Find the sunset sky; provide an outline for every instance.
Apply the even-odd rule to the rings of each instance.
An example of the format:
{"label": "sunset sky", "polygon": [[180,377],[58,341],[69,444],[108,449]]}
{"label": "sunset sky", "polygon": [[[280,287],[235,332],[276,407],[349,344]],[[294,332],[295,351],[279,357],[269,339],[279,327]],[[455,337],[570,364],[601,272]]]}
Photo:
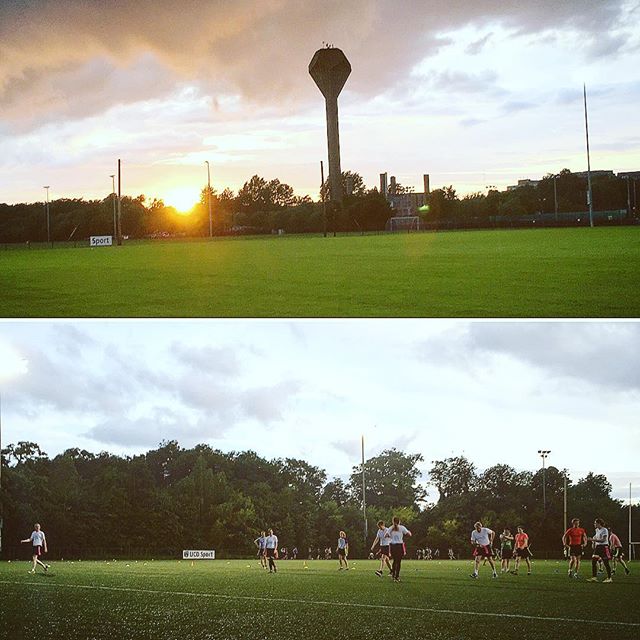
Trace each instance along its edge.
{"label": "sunset sky", "polygon": [[323,320],[311,321],[253,320],[153,321],[0,321],[0,382],[3,446],[23,440],[35,441],[52,457],[71,447],[129,455],[156,448],[162,439],[175,439],[186,448],[202,442],[225,451],[254,450],[264,458],[299,457],[345,479],[360,457],[360,436],[364,434],[367,458],[391,447],[425,456],[420,466],[425,476],[433,460],[463,454],[482,469],[504,462],[520,470],[540,468],[538,449],[551,449],[549,464],[568,469],[574,482],[591,471],[607,475],[617,498],[626,498],[630,481],[634,483],[634,500],[640,498],[640,432],[637,425],[640,412],[640,322],[479,322],[412,320]]}
{"label": "sunset sky", "polygon": [[52,197],[106,197],[119,156],[123,161],[123,193],[161,197],[177,206],[196,201],[206,181],[205,159],[211,162],[213,187],[237,189],[254,174],[292,184],[297,194],[318,197],[319,161],[327,157],[323,99],[306,69],[313,54],[325,41],[343,49],[354,69],[340,100],[342,169],[360,172],[369,187],[377,186],[379,172],[387,171],[403,184],[421,190],[422,173],[430,173],[432,188],[453,184],[460,193],[485,190],[490,184],[502,188],[524,177],[538,178],[566,167],[576,171],[586,170],[582,86],[588,84],[593,169],[640,170],[640,2],[636,0],[542,0],[521,3],[502,0],[347,0],[125,0],[112,4],[89,0],[1,0],[0,11],[0,202],[42,201],[46,184]]}

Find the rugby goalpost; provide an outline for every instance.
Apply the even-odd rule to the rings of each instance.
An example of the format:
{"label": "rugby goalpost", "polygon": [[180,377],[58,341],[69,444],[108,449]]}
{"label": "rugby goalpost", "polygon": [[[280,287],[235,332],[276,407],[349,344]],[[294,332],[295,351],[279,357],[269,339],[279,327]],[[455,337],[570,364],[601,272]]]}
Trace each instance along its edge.
{"label": "rugby goalpost", "polygon": [[636,556],[635,553],[637,546],[640,546],[640,541],[633,541],[632,532],[632,483],[629,483],[629,494],[628,517],[628,556],[629,561],[633,560]]}

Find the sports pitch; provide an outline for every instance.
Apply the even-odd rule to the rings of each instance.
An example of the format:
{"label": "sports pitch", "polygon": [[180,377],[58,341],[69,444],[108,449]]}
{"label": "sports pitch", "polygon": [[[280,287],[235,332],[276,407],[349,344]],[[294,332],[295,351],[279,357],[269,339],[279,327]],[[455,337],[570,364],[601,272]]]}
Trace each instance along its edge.
{"label": "sports pitch", "polygon": [[640,636],[640,563],[633,563],[631,576],[616,575],[612,584],[585,582],[591,565],[583,564],[581,580],[568,579],[564,562],[534,561],[533,575],[504,575],[492,580],[488,566],[481,569],[479,580],[470,579],[471,561],[404,561],[400,584],[375,576],[376,561],[354,561],[349,572],[338,572],[336,561],[301,561],[280,561],[278,574],[269,575],[256,560],[214,561],[164,561],[54,562],[49,575],[28,573],[30,562],[0,563],[0,586],[3,614],[0,618],[0,638],[77,639],[175,639],[292,638],[320,639],[385,637],[455,639],[468,638],[497,640],[516,637],[547,640],[554,637],[636,639]]}
{"label": "sports pitch", "polygon": [[328,237],[299,236],[221,239],[187,242],[148,241],[119,247],[0,250],[0,317],[636,317],[640,316],[640,294],[636,283],[640,267],[640,227],[626,227],[486,231]]}

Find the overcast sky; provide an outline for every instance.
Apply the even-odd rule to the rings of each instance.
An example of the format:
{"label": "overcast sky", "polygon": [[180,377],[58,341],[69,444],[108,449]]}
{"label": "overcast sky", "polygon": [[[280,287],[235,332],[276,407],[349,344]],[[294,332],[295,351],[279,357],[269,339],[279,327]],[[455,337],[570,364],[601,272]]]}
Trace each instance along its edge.
{"label": "overcast sky", "polygon": [[202,442],[225,451],[252,449],[266,458],[299,457],[327,470],[330,476],[347,477],[359,459],[360,435],[364,434],[368,457],[390,447],[423,454],[425,473],[433,460],[463,453],[481,469],[500,462],[531,471],[540,467],[537,449],[551,449],[550,464],[569,469],[573,481],[592,471],[608,475],[617,498],[628,496],[628,482],[635,482],[634,497],[640,497],[640,357],[640,323],[617,322],[463,322],[402,320],[306,321],[145,321],[7,321],[0,323],[0,361],[3,445],[21,440],[37,441],[51,457],[71,447],[129,455],[155,448],[162,439],[175,439],[186,448]]}
{"label": "overcast sky", "polygon": [[110,192],[118,156],[123,159],[124,194],[158,196],[178,206],[195,201],[206,180],[205,159],[211,162],[214,187],[238,189],[253,173],[290,183],[298,194],[318,195],[319,161],[327,156],[323,99],[306,70],[315,50],[327,42],[343,49],[354,69],[340,100],[342,168],[359,172],[371,188],[384,170],[420,192],[423,172],[431,174],[433,187],[452,184],[462,193],[513,184],[520,178],[535,178],[565,168],[586,170],[582,85],[588,83],[593,169],[640,170],[640,0],[543,0],[520,2],[505,0],[322,0],[124,0],[113,4],[95,0],[1,0],[0,15],[0,202],[40,201],[45,183],[51,186],[51,197],[103,197]]}

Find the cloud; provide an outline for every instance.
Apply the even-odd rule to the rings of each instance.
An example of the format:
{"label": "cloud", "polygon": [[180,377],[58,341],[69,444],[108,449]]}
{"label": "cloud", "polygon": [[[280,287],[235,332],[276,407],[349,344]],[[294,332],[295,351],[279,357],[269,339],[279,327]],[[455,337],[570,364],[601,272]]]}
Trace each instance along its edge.
{"label": "cloud", "polygon": [[[523,34],[567,28],[600,39],[603,31],[617,27],[622,16],[622,0],[594,1],[585,12],[583,0],[508,4],[495,0],[482,2],[438,0],[426,4],[421,0],[408,0],[400,4],[387,0],[329,0],[319,3],[297,1],[229,0],[134,0],[97,6],[84,0],[35,0],[24,2],[4,1],[0,9],[0,104],[9,122],[40,121],[55,112],[57,118],[80,118],[124,102],[152,99],[181,83],[198,86],[215,101],[221,96],[238,95],[249,103],[276,104],[286,112],[292,103],[317,99],[317,91],[306,71],[313,52],[325,40],[345,49],[354,70],[347,89],[361,96],[376,95],[394,86],[421,60],[439,50],[445,33],[467,25],[480,26],[500,23]],[[613,34],[601,48],[602,53],[618,51],[626,36]],[[488,35],[470,45],[470,54],[480,51]]]}
{"label": "cloud", "polygon": [[469,55],[476,55],[482,51],[486,45],[493,35],[493,33],[489,33],[482,38],[473,42],[466,47],[465,52]]}
{"label": "cloud", "polygon": [[172,344],[170,350],[173,356],[184,366],[190,367],[201,373],[209,375],[214,374],[221,374],[227,376],[237,376],[240,371],[240,367],[237,356],[235,351],[229,347],[217,348],[206,346],[192,347],[177,342]]}
{"label": "cloud", "polygon": [[500,355],[509,357],[542,370],[549,376],[557,378],[569,378],[602,388],[624,391],[640,392],[640,360],[637,356],[640,351],[640,323],[577,323],[479,322],[451,330],[446,340],[425,343],[420,351],[422,359],[435,363],[449,363],[454,366],[462,366],[468,370],[476,370],[481,367],[491,366],[492,358]]}

